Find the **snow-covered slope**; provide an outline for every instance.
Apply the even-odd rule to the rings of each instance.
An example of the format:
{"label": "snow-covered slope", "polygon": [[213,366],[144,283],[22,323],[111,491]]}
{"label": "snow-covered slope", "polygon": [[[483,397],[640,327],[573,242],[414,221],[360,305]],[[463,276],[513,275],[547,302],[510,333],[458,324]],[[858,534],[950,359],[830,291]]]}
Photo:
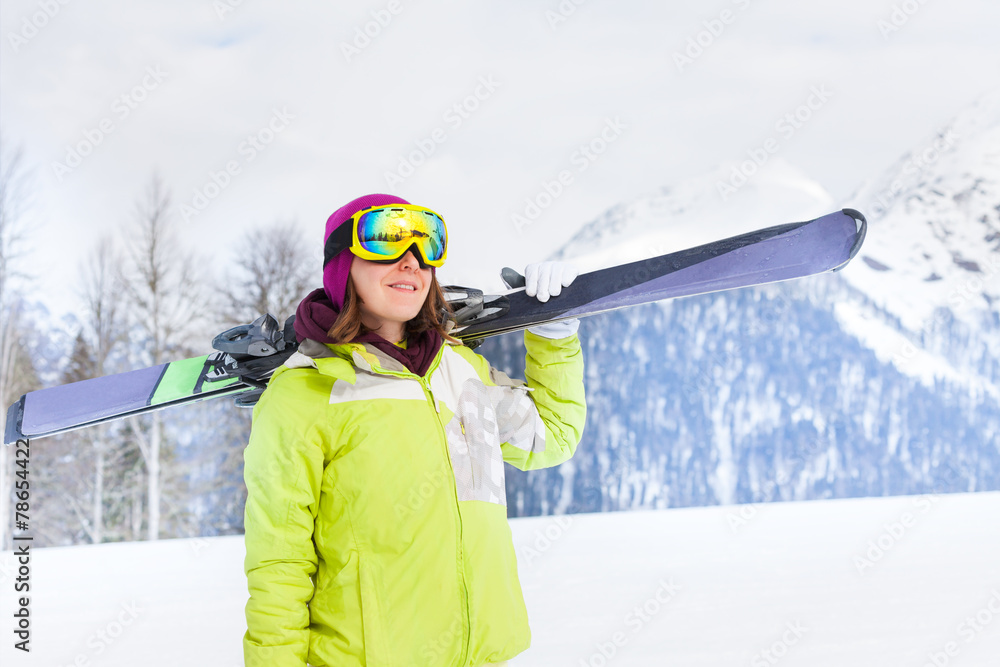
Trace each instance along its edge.
{"label": "snow-covered slope", "polygon": [[[942,655],[962,667],[993,667],[1000,652],[1000,535],[994,518],[1000,511],[1000,493],[734,506],[649,512],[514,519],[511,524],[532,630],[532,649],[511,661],[512,667],[686,666],[919,667]],[[242,666],[243,607],[247,596],[242,570],[243,538],[230,537],[46,549],[31,552],[31,653],[13,649],[14,582],[17,564],[9,551],[0,555],[0,664],[25,667],[112,666],[175,667],[179,665]]]}

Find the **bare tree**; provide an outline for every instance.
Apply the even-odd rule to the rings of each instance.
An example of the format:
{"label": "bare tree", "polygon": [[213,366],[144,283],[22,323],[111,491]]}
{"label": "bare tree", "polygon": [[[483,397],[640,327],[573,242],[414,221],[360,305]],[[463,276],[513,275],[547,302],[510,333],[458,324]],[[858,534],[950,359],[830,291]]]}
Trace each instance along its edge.
{"label": "bare tree", "polygon": [[220,309],[229,325],[249,322],[265,313],[270,313],[281,321],[294,313],[296,306],[310,289],[321,284],[320,257],[314,257],[295,222],[277,223],[250,231],[236,245],[236,271],[231,274],[220,291],[224,301]]}
{"label": "bare tree", "polygon": [[[135,227],[137,233],[128,250],[128,263],[123,282],[129,301],[130,318],[138,335],[143,365],[157,365],[190,354],[190,342],[203,308],[203,285],[194,256],[182,250],[177,241],[170,214],[170,198],[159,178],[154,176],[136,210]],[[151,541],[159,538],[161,523],[161,464],[163,441],[163,422],[159,411],[147,416],[149,429],[133,428],[136,439],[146,465],[148,514],[147,535]]]}
{"label": "bare tree", "polygon": [[[146,488],[143,461],[134,437],[124,421],[97,425],[48,438],[32,451],[32,513],[35,543],[44,546],[91,543],[132,538],[126,518],[132,498],[128,484],[138,484],[140,493]],[[121,261],[108,236],[98,243],[80,266],[77,280],[80,309],[77,319],[79,326],[75,336],[60,358],[59,384],[76,382],[125,370],[126,366],[123,326],[119,323],[125,310],[122,298]]]}
{"label": "bare tree", "polygon": [[[92,518],[87,516],[87,504],[93,493],[90,476],[92,431],[86,430],[58,435],[45,441],[44,446],[36,448],[31,457],[37,471],[32,475],[39,486],[32,497],[33,517],[38,528],[35,541],[46,546],[76,544],[84,540],[101,541],[96,533]],[[69,383],[95,377],[96,358],[82,330],[77,333],[59,383]]]}
{"label": "bare tree", "polygon": [[[321,284],[321,248],[318,243],[310,245],[295,223],[290,221],[276,223],[249,231],[235,243],[235,267],[229,271],[215,297],[220,320],[215,323],[216,331],[238,324],[248,323],[264,313],[271,313],[281,321],[294,313],[299,302],[312,289]],[[243,451],[249,435],[250,411],[234,409],[231,405],[216,404],[202,408],[212,411],[211,430],[216,456],[207,467],[211,472],[211,477],[200,476],[195,482],[196,487],[193,491],[208,510],[199,527],[203,534],[229,534],[242,531],[243,507],[246,491],[243,482]]]}
{"label": "bare tree", "polygon": [[5,141],[0,136],[0,304],[8,305],[12,295],[11,282],[25,275],[18,270],[18,263],[23,258],[26,229],[23,218],[27,201],[27,178],[22,164],[23,152],[19,147],[11,155]]}
{"label": "bare tree", "polygon": [[[6,410],[8,405],[22,393],[28,390],[33,371],[30,360],[20,345],[21,313],[20,296],[15,288],[15,282],[26,277],[19,269],[25,250],[26,227],[22,216],[27,205],[26,176],[22,164],[23,153],[19,148],[11,154],[5,141],[0,136],[0,432],[6,427]],[[10,548],[10,517],[9,504],[12,485],[9,447],[0,445],[0,548]]]}
{"label": "bare tree", "polygon": [[[124,340],[123,322],[119,308],[122,283],[122,271],[121,260],[114,247],[111,237],[105,236],[100,241],[81,270],[81,294],[84,307],[82,327],[66,378],[69,382],[106,375],[112,372],[112,355]],[[66,498],[66,504],[75,512],[92,543],[101,543],[104,538],[105,481],[109,459],[121,459],[121,453],[116,451],[125,445],[120,440],[112,438],[113,428],[109,425],[100,425],[80,433],[78,443],[89,445],[93,453],[93,469],[89,486],[90,500],[89,512],[83,509],[76,498]]]}

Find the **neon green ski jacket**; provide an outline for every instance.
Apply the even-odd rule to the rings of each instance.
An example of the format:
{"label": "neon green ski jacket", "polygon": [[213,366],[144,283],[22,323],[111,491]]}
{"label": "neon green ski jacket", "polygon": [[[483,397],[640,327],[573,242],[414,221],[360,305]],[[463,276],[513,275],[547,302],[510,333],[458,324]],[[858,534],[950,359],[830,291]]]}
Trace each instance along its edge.
{"label": "neon green ski jacket", "polygon": [[586,422],[582,354],[577,335],[554,341],[525,333],[527,385],[491,368],[485,359],[461,345],[445,343],[424,377],[417,377],[391,357],[366,344],[324,345],[309,340],[276,372],[254,410],[251,438],[245,453],[246,505],[246,569],[249,591],[244,652],[246,666],[282,666],[469,667],[509,659],[530,647],[530,633],[506,511],[504,461],[524,470],[554,466],[572,457]]}

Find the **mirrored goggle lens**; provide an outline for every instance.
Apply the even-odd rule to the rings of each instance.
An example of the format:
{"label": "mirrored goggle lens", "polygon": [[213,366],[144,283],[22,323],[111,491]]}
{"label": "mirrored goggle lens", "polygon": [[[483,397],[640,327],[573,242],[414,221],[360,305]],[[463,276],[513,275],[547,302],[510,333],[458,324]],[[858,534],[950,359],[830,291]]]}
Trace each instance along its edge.
{"label": "mirrored goggle lens", "polygon": [[435,262],[441,260],[444,255],[447,242],[445,225],[441,218],[427,211],[387,208],[368,212],[362,215],[358,222],[357,239],[361,247],[367,252],[387,258],[394,258],[403,254],[411,245],[415,243],[427,262]]}

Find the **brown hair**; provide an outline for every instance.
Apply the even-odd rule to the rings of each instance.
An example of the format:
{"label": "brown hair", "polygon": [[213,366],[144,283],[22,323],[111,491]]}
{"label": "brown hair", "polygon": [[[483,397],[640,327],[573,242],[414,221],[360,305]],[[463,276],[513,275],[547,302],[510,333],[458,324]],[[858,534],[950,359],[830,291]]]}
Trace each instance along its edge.
{"label": "brown hair", "polygon": [[[435,276],[432,271],[430,289],[423,305],[417,315],[405,324],[405,331],[408,338],[418,335],[430,330],[437,331],[446,341],[461,342],[447,334],[445,324],[452,311]],[[360,336],[372,331],[362,323],[362,315],[360,306],[362,302],[355,289],[352,277],[348,275],[343,309],[327,335],[338,344],[351,342]]]}

